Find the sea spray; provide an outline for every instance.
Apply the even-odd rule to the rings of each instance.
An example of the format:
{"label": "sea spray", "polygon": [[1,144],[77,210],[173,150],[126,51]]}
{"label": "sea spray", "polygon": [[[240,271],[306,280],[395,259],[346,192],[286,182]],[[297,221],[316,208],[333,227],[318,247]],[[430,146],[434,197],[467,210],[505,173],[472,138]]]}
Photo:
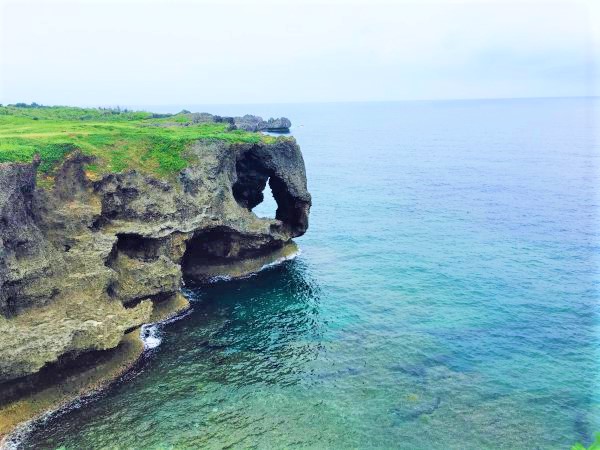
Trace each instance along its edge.
{"label": "sea spray", "polygon": [[[79,409],[97,400],[107,393],[106,385],[102,385],[94,388],[79,397],[67,402],[55,409],[48,411],[33,419],[21,424],[2,440],[0,442],[0,450],[17,450],[26,445],[28,439],[36,430],[44,428],[46,424],[57,418],[74,410]],[[145,354],[151,354],[150,350],[157,348],[162,343],[162,328],[165,324],[169,324],[188,316],[193,312],[191,307],[167,319],[157,322],[145,324],[140,327],[140,339],[143,341]],[[140,373],[130,368],[115,379],[109,382],[108,385],[125,381],[129,381]]]}
{"label": "sea spray", "polygon": [[161,331],[158,324],[146,324],[141,327],[140,335],[142,340],[143,340],[145,349],[148,350],[153,349],[159,346],[162,341]]}
{"label": "sea spray", "polygon": [[299,256],[301,255],[302,251],[298,248],[294,253],[281,257],[270,263],[268,263],[264,265],[260,268],[259,272],[279,265],[287,261],[293,260]]}
{"label": "sea spray", "polygon": [[294,252],[287,255],[282,256],[274,260],[262,265],[257,269],[240,276],[222,275],[218,275],[208,278],[207,283],[214,283],[222,281],[230,281],[235,278],[236,279],[246,279],[255,276],[259,273],[263,271],[280,265],[287,261],[293,260],[301,255],[301,251],[298,247]]}
{"label": "sea spray", "polygon": [[144,344],[144,348],[147,350],[151,350],[156,348],[162,343],[162,326],[172,323],[186,317],[192,313],[192,309],[191,307],[172,317],[162,321],[142,325],[140,332],[140,336]]}

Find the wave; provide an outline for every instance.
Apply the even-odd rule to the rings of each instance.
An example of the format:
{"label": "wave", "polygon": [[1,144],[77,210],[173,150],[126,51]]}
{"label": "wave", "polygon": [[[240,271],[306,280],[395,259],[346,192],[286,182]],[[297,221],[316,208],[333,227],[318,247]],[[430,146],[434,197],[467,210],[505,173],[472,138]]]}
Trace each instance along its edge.
{"label": "wave", "polygon": [[[28,437],[32,432],[48,423],[50,420],[74,410],[94,401],[101,395],[105,394],[106,390],[106,386],[98,388],[93,389],[89,392],[53,410],[47,412],[38,417],[23,423],[13,430],[10,434],[6,436],[4,441],[0,443],[0,450],[19,450]],[[186,310],[172,317],[162,321],[145,324],[140,327],[140,337],[144,344],[144,352],[149,353],[161,345],[163,338],[162,327],[167,324],[183,319],[192,313],[193,308],[191,307]],[[247,278],[253,276],[262,271],[272,268],[297,257],[301,254],[301,250],[299,249],[294,253],[284,256],[264,265],[255,272],[249,274],[240,278]],[[129,377],[133,374],[128,370],[116,379],[107,383],[109,384],[116,383]],[[229,276],[218,276],[210,279],[209,282],[226,281],[233,279]]]}
{"label": "wave", "polygon": [[145,350],[150,350],[158,347],[162,342],[162,326],[172,323],[186,317],[192,313],[192,307],[189,307],[188,309],[170,318],[161,321],[142,325],[140,329],[140,337],[143,341]]}
{"label": "wave", "polygon": [[144,344],[145,350],[153,349],[157,347],[161,344],[162,340],[160,329],[158,324],[146,324],[141,327],[140,336]]}
{"label": "wave", "polygon": [[[106,388],[115,383],[132,378],[132,371],[131,367],[115,379],[108,382],[102,386],[92,389],[88,392],[64,404],[37,417],[19,425],[0,442],[0,450],[16,450],[20,449],[30,435],[37,429],[46,425],[49,421],[69,412],[80,408],[94,401],[107,392]],[[158,322],[145,324],[140,327],[140,337],[144,344],[144,353],[150,353],[151,350],[157,348],[162,342],[162,328],[165,324],[169,324],[188,316],[192,313],[192,306],[170,318]],[[132,367],[136,367],[134,362]]]}
{"label": "wave", "polygon": [[299,248],[298,250],[289,255],[279,258],[274,261],[264,265],[260,268],[258,272],[277,266],[287,261],[293,260],[294,259],[301,255],[302,252]]}
{"label": "wave", "polygon": [[233,277],[229,275],[219,275],[212,277],[207,280],[208,283],[216,283],[222,281],[230,281],[235,278],[236,279],[246,279],[256,275],[261,272],[279,265],[283,263],[294,259],[301,255],[302,251],[298,248],[296,251],[288,255],[278,258],[273,261],[263,265],[258,269],[252,272],[246,274],[242,276]]}

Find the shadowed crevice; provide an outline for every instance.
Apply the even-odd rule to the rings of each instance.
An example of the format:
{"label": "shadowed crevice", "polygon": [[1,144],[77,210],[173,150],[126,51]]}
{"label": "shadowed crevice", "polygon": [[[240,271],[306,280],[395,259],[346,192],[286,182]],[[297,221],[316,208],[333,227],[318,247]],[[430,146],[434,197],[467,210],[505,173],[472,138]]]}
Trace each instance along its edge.
{"label": "shadowed crevice", "polygon": [[280,174],[274,158],[266,158],[262,155],[257,154],[254,148],[242,154],[236,163],[236,169],[237,179],[232,188],[234,197],[241,206],[251,210],[265,199],[263,192],[268,182],[277,205],[275,218],[283,223],[293,237],[304,234],[308,226],[308,216],[311,202],[294,195],[295,190],[284,179]]}
{"label": "shadowed crevice", "polygon": [[284,246],[283,242],[271,239],[268,235],[261,236],[245,235],[239,233],[226,227],[218,227],[210,230],[198,232],[187,242],[186,247],[181,263],[182,273],[186,282],[201,281],[206,279],[207,268],[225,264],[233,264],[266,255]]}

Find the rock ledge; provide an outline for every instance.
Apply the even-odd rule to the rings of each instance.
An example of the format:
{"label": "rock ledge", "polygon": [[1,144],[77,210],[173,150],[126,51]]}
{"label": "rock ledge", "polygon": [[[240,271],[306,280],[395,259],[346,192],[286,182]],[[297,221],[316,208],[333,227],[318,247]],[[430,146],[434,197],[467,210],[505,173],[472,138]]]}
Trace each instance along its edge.
{"label": "rock ledge", "polygon": [[[311,198],[307,190],[304,164],[300,149],[293,138],[281,137],[267,143],[254,144],[196,141],[187,151],[192,163],[179,173],[176,181],[159,180],[134,171],[107,174],[97,181],[86,177],[85,168],[92,160],[76,151],[70,154],[58,169],[52,188],[41,188],[36,183],[36,166],[40,163],[0,163],[0,336],[0,397],[15,383],[49,365],[76,359],[90,352],[105,351],[117,347],[127,332],[157,318],[172,305],[179,304],[181,280],[200,281],[212,277],[223,267],[253,267],[270,253],[283,254],[291,239],[304,233],[307,229]],[[268,183],[278,204],[274,219],[260,219],[250,210],[264,199],[262,192]]]}

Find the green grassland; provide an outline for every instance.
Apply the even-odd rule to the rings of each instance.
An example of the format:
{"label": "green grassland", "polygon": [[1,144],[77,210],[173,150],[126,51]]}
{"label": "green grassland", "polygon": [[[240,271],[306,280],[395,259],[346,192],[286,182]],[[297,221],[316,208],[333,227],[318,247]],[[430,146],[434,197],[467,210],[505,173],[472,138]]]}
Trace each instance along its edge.
{"label": "green grassland", "polygon": [[174,176],[189,163],[185,150],[190,143],[200,140],[250,143],[267,142],[275,139],[263,134],[230,129],[230,124],[223,122],[202,122],[192,114],[185,112],[173,115],[160,115],[147,112],[107,109],[28,105],[19,104],[0,107],[0,162],[31,162],[37,153],[41,157],[41,163],[38,169],[39,176],[50,182],[57,164],[68,154],[78,149],[84,154],[95,157],[95,161],[86,168],[87,174],[93,179],[110,172],[120,172],[133,169],[162,178],[168,178]]}

